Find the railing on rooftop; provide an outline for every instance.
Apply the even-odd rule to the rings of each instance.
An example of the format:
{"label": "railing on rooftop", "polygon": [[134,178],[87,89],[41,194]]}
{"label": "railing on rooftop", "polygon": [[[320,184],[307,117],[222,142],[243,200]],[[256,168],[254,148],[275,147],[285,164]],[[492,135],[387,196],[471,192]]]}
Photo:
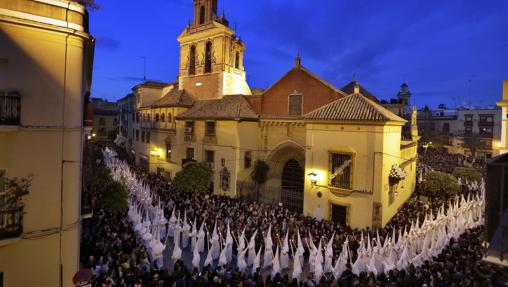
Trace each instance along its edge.
{"label": "railing on rooftop", "polygon": [[23,208],[16,208],[14,209],[0,209],[0,240],[19,237],[22,232],[22,228]]}
{"label": "railing on rooftop", "polygon": [[10,92],[0,91],[0,125],[20,125],[21,100],[20,94],[16,92]]}

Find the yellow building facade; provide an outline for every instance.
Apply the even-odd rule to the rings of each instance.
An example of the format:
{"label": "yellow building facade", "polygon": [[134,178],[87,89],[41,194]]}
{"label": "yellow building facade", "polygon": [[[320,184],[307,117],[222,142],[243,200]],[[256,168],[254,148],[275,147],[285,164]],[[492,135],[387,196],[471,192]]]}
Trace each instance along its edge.
{"label": "yellow building facade", "polygon": [[[3,276],[2,286],[73,286],[72,278],[79,268],[80,228],[81,220],[80,205],[82,153],[83,147],[83,116],[84,98],[90,87],[93,56],[93,39],[88,32],[88,14],[84,7],[74,2],[57,0],[19,1],[5,0],[0,2],[0,103],[0,174],[9,178],[33,176],[32,184],[25,199],[22,221],[18,222],[15,215],[8,212],[0,189],[0,271]],[[6,233],[16,225],[20,232],[14,235]]]}
{"label": "yellow building facade", "polygon": [[502,154],[508,152],[508,80],[504,80],[503,83],[503,88],[502,101],[498,102],[497,105],[502,108],[501,127],[501,137],[499,145],[499,154]]}
{"label": "yellow building facade", "polygon": [[[415,186],[417,149],[416,110],[411,121],[412,134],[409,140],[402,140],[402,128],[407,122],[380,105],[374,96],[361,94],[366,90],[355,81],[346,85],[347,91],[336,88],[303,67],[299,55],[290,70],[267,90],[260,90],[253,96],[245,81],[243,61],[245,46],[227,25],[227,19],[216,15],[216,1],[195,1],[195,19],[178,38],[180,45],[180,74],[177,82],[169,84],[148,82],[134,87],[137,105],[133,134],[133,146],[137,164],[171,178],[189,161],[205,162],[214,172],[212,190],[216,194],[257,200],[256,187],[250,178],[256,160],[265,161],[270,168],[267,182],[262,185],[259,200],[272,204],[280,204],[309,216],[328,219],[359,228],[384,226],[413,192]],[[215,53],[210,59],[207,47],[211,44]],[[231,74],[236,74],[228,81],[223,80]]]}

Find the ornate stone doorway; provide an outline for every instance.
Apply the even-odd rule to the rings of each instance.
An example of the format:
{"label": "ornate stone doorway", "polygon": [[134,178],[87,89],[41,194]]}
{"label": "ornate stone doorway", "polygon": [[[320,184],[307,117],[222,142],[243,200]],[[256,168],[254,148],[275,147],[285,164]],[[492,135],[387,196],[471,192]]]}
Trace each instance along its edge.
{"label": "ornate stone doorway", "polygon": [[293,159],[289,159],[285,164],[282,171],[281,180],[281,201],[285,207],[293,211],[299,212],[303,212],[304,186],[304,171],[297,160]]}

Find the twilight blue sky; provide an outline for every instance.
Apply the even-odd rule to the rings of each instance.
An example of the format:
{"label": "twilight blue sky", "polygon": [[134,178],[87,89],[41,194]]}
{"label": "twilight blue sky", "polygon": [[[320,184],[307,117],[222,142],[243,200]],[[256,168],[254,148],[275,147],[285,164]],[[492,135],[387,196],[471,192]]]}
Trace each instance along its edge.
{"label": "twilight blue sky", "polygon": [[[360,83],[380,99],[394,97],[401,83],[407,82],[413,94],[413,100],[418,106],[444,103],[451,106],[467,103],[478,105],[492,105],[501,98],[501,81],[508,78],[508,0],[500,0],[312,0],[219,0],[219,14],[223,6],[231,27],[237,22],[237,33],[247,45],[245,60],[248,84],[252,87],[266,88],[292,67],[295,55],[299,51],[302,57],[302,64],[322,78],[340,88],[350,81],[355,73]],[[101,8],[91,13],[90,28],[97,41],[94,66],[93,96],[116,100],[130,92],[132,87],[143,80],[143,61],[140,56],[147,57],[147,79],[169,82],[175,80],[178,72],[178,43],[176,39],[193,15],[192,0],[96,0]]]}

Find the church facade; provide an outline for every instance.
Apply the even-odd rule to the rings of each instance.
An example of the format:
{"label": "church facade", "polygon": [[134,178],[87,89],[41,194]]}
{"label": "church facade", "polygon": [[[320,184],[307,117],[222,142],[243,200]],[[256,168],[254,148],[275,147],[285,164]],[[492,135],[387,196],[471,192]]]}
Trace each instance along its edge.
{"label": "church facade", "polygon": [[181,47],[179,77],[175,83],[144,83],[132,88],[136,99],[136,108],[134,117],[132,149],[137,164],[171,178],[189,161],[205,162],[214,172],[212,191],[216,194],[253,199],[256,188],[250,176],[257,159],[266,162],[270,168],[267,181],[261,188],[259,200],[273,204],[281,204],[293,210],[318,218],[330,219],[355,227],[380,227],[385,225],[414,190],[416,179],[416,153],[418,137],[415,110],[411,122],[411,138],[402,137],[402,127],[408,122],[381,106],[373,95],[368,92],[355,80],[340,89],[324,81],[303,66],[299,55],[287,73],[266,90],[251,90],[247,83],[243,60],[246,46],[228,25],[227,18],[217,15],[217,0],[195,0],[194,19],[178,38]]}

